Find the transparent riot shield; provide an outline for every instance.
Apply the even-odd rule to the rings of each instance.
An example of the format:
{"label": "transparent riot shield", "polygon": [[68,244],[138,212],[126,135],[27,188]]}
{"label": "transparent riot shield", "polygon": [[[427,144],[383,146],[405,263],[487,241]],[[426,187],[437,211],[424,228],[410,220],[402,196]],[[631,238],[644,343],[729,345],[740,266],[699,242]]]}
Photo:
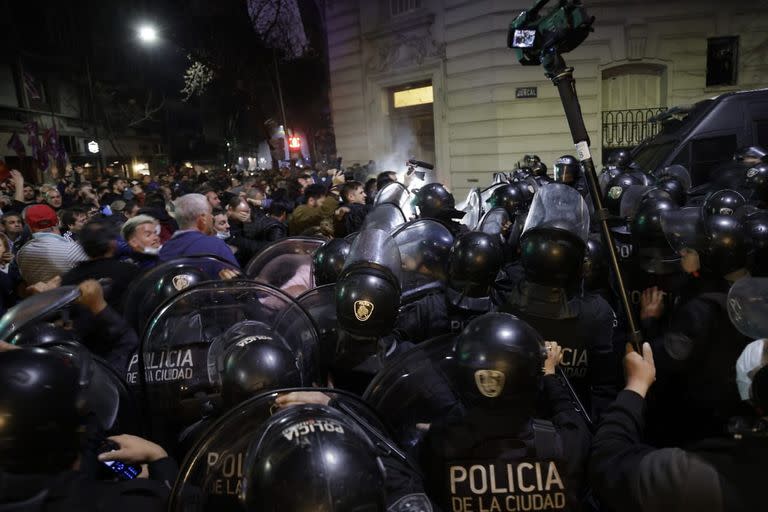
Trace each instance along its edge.
{"label": "transparent riot shield", "polygon": [[12,337],[26,327],[41,321],[54,315],[76,302],[80,295],[80,289],[76,286],[62,286],[51,290],[28,297],[13,307],[6,311],[0,319],[0,340],[13,343]]}
{"label": "transparent riot shield", "polygon": [[401,273],[402,264],[398,245],[388,232],[378,229],[361,230],[353,242],[343,268],[342,275],[354,267],[363,266],[371,266],[386,269],[400,282],[402,282]]}
{"label": "transparent riot shield", "polygon": [[475,229],[479,221],[482,214],[482,206],[483,206],[481,194],[479,188],[474,188],[469,191],[467,198],[462,202],[456,206],[457,210],[465,212],[465,215],[458,221],[462,224],[466,226],[471,230]]}
{"label": "transparent riot shield", "polygon": [[760,277],[746,277],[734,282],[729,291],[727,301],[727,309],[732,323],[742,334],[753,339],[768,338],[768,278]]}
{"label": "transparent riot shield", "polygon": [[312,258],[316,250],[327,241],[321,238],[305,237],[290,237],[272,243],[253,257],[246,266],[245,272],[248,277],[284,290],[292,296],[296,296],[308,289],[314,287],[311,272]]}
{"label": "transparent riot shield", "polygon": [[578,191],[564,184],[553,183],[538,189],[534,197],[521,236],[525,236],[526,232],[536,229],[558,229],[570,232],[580,238],[586,244],[589,235],[590,217],[587,205]]}
{"label": "transparent riot shield", "polygon": [[204,281],[215,281],[221,279],[219,272],[225,269],[240,273],[239,269],[231,264],[212,256],[196,256],[175,259],[161,264],[148,271],[131,284],[124,296],[124,316],[140,337],[156,308],[163,302],[189,287]]}
{"label": "transparent riot shield", "polygon": [[363,397],[369,403],[382,419],[393,438],[407,453],[415,454],[431,423],[439,419],[461,415],[464,411],[457,391],[454,387],[457,381],[453,345],[454,335],[444,335],[420,344],[398,358],[394,359],[381,370],[370,384]]}
{"label": "transparent riot shield", "polygon": [[[162,305],[148,326],[141,340],[140,357],[135,356],[128,368],[128,382],[141,384],[143,399],[149,414],[153,433],[166,439],[175,439],[182,429],[201,419],[204,413],[228,408],[233,396],[239,396],[237,375],[231,375],[242,361],[233,359],[238,355],[237,349],[248,347],[256,351],[270,350],[265,356],[266,364],[276,357],[284,364],[286,376],[303,385],[322,384],[318,359],[318,339],[314,324],[303,308],[284,292],[264,284],[246,280],[232,280],[204,283],[190,288]],[[274,369],[263,368],[264,373]],[[251,367],[243,372],[255,371]]]}
{"label": "transparent riot shield", "polygon": [[373,203],[374,207],[384,204],[392,204],[399,207],[406,217],[406,220],[416,216],[411,205],[412,201],[412,195],[402,183],[398,182],[390,182],[377,192]]}
{"label": "transparent riot shield", "polygon": [[484,189],[480,192],[481,202],[481,206],[485,207],[496,189],[504,186],[510,183],[501,182],[499,183],[495,183],[488,187]]}
{"label": "transparent riot shield", "polygon": [[[188,454],[183,462],[169,501],[168,511],[241,510],[240,497],[248,450],[263,437],[265,428],[270,428],[274,415],[276,420],[285,415],[276,403],[276,399],[292,392],[306,392],[321,393],[333,400],[332,407],[355,421],[376,446],[384,446],[389,443],[384,427],[371,407],[355,395],[338,390],[319,388],[295,388],[266,393],[253,398],[232,409],[215,421]],[[300,431],[290,429],[285,431],[285,436],[300,438]],[[319,424],[305,425],[307,429],[325,427]],[[294,492],[306,492],[297,488]]]}
{"label": "transparent riot shield", "polygon": [[419,219],[408,223],[397,229],[393,235],[394,240],[398,247],[402,266],[401,288],[403,292],[436,281],[444,281],[446,277],[448,258],[454,239],[450,231],[442,224],[436,221],[428,219]]}
{"label": "transparent riot shield", "polygon": [[486,212],[479,224],[477,230],[490,235],[501,235],[505,228],[511,225],[511,219],[505,208],[494,208],[487,212]]}
{"label": "transparent riot shield", "polygon": [[397,204],[386,203],[375,206],[366,216],[360,231],[366,230],[375,229],[391,232],[406,222],[406,216]]}
{"label": "transparent riot shield", "polygon": [[661,223],[664,234],[668,242],[674,251],[679,253],[685,249],[701,250],[705,245],[706,239],[700,207],[688,207],[675,210],[663,211],[661,214]]}

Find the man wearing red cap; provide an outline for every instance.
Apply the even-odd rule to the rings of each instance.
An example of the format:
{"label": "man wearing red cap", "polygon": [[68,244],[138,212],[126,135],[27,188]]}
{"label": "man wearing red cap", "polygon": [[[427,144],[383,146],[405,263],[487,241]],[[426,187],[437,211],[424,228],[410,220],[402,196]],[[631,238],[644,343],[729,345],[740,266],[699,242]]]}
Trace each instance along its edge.
{"label": "man wearing red cap", "polygon": [[24,218],[32,233],[33,238],[20,249],[16,257],[17,263],[22,277],[27,284],[31,285],[39,282],[46,281],[63,274],[73,268],[77,263],[88,259],[80,245],[60,235],[58,224],[58,218],[53,208],[47,205],[38,204],[27,207],[24,211]]}

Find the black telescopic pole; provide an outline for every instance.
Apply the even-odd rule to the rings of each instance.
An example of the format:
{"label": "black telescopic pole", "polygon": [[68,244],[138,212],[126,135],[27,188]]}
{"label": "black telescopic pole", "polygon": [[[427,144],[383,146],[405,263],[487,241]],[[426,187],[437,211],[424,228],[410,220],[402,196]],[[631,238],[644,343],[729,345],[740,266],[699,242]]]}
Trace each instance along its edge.
{"label": "black telescopic pole", "polygon": [[575,86],[575,81],[573,77],[573,68],[567,67],[561,55],[556,50],[552,49],[544,53],[542,61],[547,76],[557,88],[562,102],[577,154],[585,173],[595,214],[600,222],[602,238],[609,255],[610,263],[616,277],[618,290],[627,321],[630,339],[636,351],[640,351],[642,336],[637,324],[626,289],[616,250],[608,223],[609,214],[603,203],[596,172],[589,147],[590,141],[584,122]]}

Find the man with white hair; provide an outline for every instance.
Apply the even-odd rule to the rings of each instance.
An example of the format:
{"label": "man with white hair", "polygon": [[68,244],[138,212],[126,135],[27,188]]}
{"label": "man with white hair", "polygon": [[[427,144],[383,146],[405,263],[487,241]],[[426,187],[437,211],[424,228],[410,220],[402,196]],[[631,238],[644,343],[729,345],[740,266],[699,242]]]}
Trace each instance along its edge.
{"label": "man with white hair", "polygon": [[160,261],[166,261],[185,256],[212,255],[220,258],[239,268],[237,261],[232,251],[224,241],[214,236],[212,208],[206,197],[201,194],[191,193],[179,197],[174,203],[174,217],[180,227],[162,247],[159,254]]}

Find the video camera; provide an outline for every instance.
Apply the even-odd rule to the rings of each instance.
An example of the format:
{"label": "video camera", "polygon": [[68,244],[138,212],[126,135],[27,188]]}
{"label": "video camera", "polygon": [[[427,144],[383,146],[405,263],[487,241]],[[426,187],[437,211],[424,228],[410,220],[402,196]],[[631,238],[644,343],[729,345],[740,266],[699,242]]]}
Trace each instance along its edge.
{"label": "video camera", "polygon": [[524,65],[540,65],[542,61],[542,56],[545,52],[553,50],[561,54],[566,53],[574,49],[585,40],[589,32],[593,30],[594,17],[589,17],[580,0],[558,0],[557,5],[551,9],[544,15],[540,15],[540,10],[551,0],[538,0],[532,8],[523,12],[510,24],[507,43],[509,48],[515,49],[520,63]]}

